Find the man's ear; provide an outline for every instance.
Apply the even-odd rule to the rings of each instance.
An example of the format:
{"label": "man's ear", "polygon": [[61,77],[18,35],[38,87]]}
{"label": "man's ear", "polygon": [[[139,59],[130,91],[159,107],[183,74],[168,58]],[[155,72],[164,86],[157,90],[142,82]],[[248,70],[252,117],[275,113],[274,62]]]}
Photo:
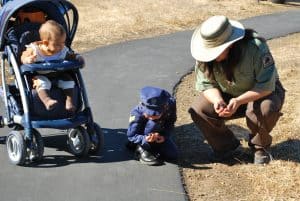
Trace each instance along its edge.
{"label": "man's ear", "polygon": [[42,40],[42,44],[46,46],[48,46],[49,42],[46,40]]}

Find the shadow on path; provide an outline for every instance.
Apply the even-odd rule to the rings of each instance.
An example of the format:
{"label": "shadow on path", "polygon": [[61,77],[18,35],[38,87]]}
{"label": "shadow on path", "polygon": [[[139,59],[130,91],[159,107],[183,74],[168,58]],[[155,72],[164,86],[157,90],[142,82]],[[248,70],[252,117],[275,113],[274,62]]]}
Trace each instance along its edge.
{"label": "shadow on path", "polygon": [[[90,155],[85,158],[79,158],[71,154],[68,149],[67,144],[67,131],[63,130],[62,131],[58,130],[54,131],[52,129],[50,135],[48,130],[46,135],[42,134],[45,148],[51,148],[46,150],[42,161],[36,162],[24,166],[30,167],[43,168],[48,168],[66,166],[75,163],[108,163],[124,161],[132,160],[133,155],[125,146],[127,139],[126,133],[128,129],[116,129],[102,128],[104,135],[104,146],[102,150],[98,153],[94,155]],[[6,135],[0,138],[0,144],[5,144]]]}

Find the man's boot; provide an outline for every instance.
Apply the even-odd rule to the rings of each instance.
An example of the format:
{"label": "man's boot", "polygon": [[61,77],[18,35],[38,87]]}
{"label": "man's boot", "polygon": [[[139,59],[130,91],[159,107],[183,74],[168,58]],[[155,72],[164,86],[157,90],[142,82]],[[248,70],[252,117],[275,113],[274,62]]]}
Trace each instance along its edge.
{"label": "man's boot", "polygon": [[272,162],[273,158],[271,154],[267,149],[263,148],[255,148],[254,157],[254,164],[260,164],[258,165],[264,164],[268,164],[271,160]]}
{"label": "man's boot", "polygon": [[161,164],[160,160],[157,158],[159,157],[154,155],[148,151],[144,149],[139,145],[138,144],[135,152],[135,156],[137,160],[139,160],[142,164],[149,165],[157,165]]}
{"label": "man's boot", "polygon": [[76,107],[74,106],[73,99],[73,93],[74,95],[73,90],[75,89],[71,88],[69,89],[65,89],[63,90],[66,97],[65,108],[68,111],[73,113],[74,111],[75,113]]}
{"label": "man's boot", "polygon": [[44,89],[40,89],[36,91],[38,92],[37,93],[40,99],[43,103],[45,106],[47,110],[52,110],[57,104],[58,103],[57,100],[52,99],[49,94],[49,90]]}
{"label": "man's boot", "polygon": [[268,164],[273,158],[271,154],[268,149],[269,148],[264,148],[264,147],[253,144],[251,141],[255,135],[253,134],[249,134],[249,138],[248,145],[250,149],[251,149],[254,154],[254,159],[253,163],[256,164]]}

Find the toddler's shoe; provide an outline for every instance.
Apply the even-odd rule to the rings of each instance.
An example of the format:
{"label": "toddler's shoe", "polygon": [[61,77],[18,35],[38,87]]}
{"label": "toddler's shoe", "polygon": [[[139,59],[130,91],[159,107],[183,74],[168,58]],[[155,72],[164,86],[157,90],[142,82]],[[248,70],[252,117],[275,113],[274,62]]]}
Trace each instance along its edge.
{"label": "toddler's shoe", "polygon": [[135,152],[135,158],[141,162],[143,164],[153,166],[162,164],[161,163],[161,162],[158,157],[160,156],[156,156],[148,151],[144,149],[139,145],[138,144]]}

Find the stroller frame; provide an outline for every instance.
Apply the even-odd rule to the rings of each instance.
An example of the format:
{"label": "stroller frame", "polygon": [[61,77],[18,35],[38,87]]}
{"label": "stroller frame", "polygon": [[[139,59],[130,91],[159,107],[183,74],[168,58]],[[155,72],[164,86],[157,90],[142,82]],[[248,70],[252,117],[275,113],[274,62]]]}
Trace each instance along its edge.
{"label": "stroller frame", "polygon": [[[7,126],[14,129],[9,134],[6,140],[8,155],[10,162],[17,165],[23,165],[27,159],[31,160],[41,160],[44,152],[44,147],[42,137],[36,128],[45,128],[68,129],[68,146],[70,150],[75,156],[82,157],[90,153],[94,154],[99,152],[103,147],[103,134],[99,125],[94,122],[90,106],[88,101],[87,94],[80,71],[83,66],[83,63],[76,61],[51,62],[36,64],[19,65],[11,46],[4,43],[9,42],[6,36],[6,33],[9,27],[8,22],[15,13],[22,8],[28,6],[51,5],[58,10],[64,20],[62,25],[65,27],[67,37],[66,46],[70,47],[76,31],[78,22],[78,12],[74,5],[65,0],[13,0],[4,4],[0,11],[0,27],[2,27],[0,31],[0,49],[1,63],[2,95],[4,102],[5,112],[5,116],[0,118],[0,126]],[[82,103],[81,110],[76,113],[74,117],[59,119],[32,119],[31,113],[29,105],[30,103],[31,88],[28,83],[27,76],[33,72],[43,70],[51,70],[59,71],[65,71],[72,70],[76,78],[76,83],[78,84],[80,99]],[[9,88],[6,79],[6,62],[9,64],[14,74],[18,91],[19,90],[20,100],[22,107],[22,111],[19,115],[12,111],[12,104],[9,99]],[[72,24],[69,12],[73,14],[72,19]]]}

